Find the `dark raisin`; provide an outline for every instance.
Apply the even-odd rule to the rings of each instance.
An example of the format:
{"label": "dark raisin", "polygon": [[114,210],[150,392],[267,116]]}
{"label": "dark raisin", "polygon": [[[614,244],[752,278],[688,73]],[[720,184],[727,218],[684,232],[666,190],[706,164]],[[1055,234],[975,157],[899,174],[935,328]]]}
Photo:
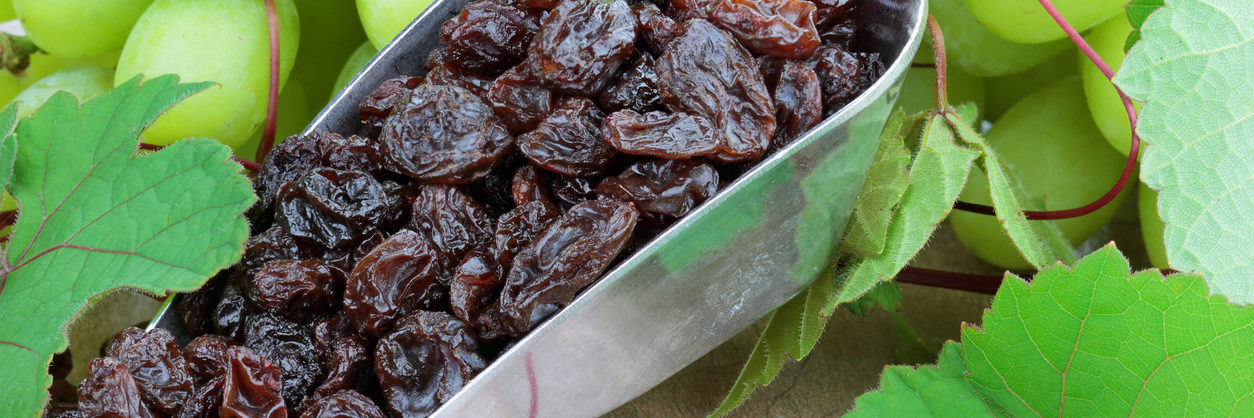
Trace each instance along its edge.
{"label": "dark raisin", "polygon": [[511,188],[511,192],[515,205],[520,206],[535,201],[539,201],[553,203],[553,198],[549,189],[552,174],[528,164],[519,168],[515,173],[512,179]]}
{"label": "dark raisin", "polygon": [[249,318],[245,331],[245,346],[271,362],[282,371],[282,393],[287,405],[299,405],[301,400],[310,393],[323,373],[321,360],[314,344],[312,329],[307,326],[289,321],[279,316],[266,313],[260,313]]}
{"label": "dark raisin", "polygon": [[514,258],[519,251],[532,242],[535,237],[543,231],[556,219],[561,215],[552,205],[542,201],[537,201],[523,204],[499,218],[496,227],[492,244],[492,252],[498,263],[507,268],[512,266]]}
{"label": "dark raisin", "polygon": [[222,358],[216,359],[224,365],[221,374],[198,387],[176,416],[180,418],[211,418],[218,417],[222,402],[225,383],[228,371],[225,367],[230,363],[224,347],[222,354]]}
{"label": "dark raisin", "polygon": [[802,63],[788,60],[784,65],[774,90],[774,101],[776,108],[776,120],[780,123],[771,146],[780,148],[823,121],[823,106],[820,82],[814,71]]}
{"label": "dark raisin", "polygon": [[520,64],[507,71],[495,80],[487,94],[487,100],[493,110],[501,119],[513,134],[519,134],[527,132],[535,128],[552,109],[555,104],[555,98],[553,92],[534,81],[527,64]]}
{"label": "dark raisin", "polygon": [[605,179],[597,188],[597,196],[631,202],[652,225],[664,225],[685,215],[694,208],[717,193],[719,180],[718,172],[709,164],[696,160],[649,160],[634,164],[618,176]]}
{"label": "dark raisin", "polygon": [[516,170],[527,163],[526,158],[512,152],[486,176],[470,187],[467,191],[475,200],[482,203],[485,209],[495,217],[515,207],[512,195],[512,179]]}
{"label": "dark raisin", "polygon": [[328,396],[340,391],[358,388],[360,379],[367,377],[372,368],[372,358],[368,353],[363,342],[357,336],[338,338],[332,344],[328,359],[324,364],[327,374],[321,385],[315,389],[314,396],[320,398]]}
{"label": "dark raisin", "polygon": [[382,126],[385,119],[393,113],[396,106],[408,99],[412,90],[423,82],[422,78],[406,76],[401,76],[384,81],[363,99],[359,107],[359,111],[363,124],[377,129]]}
{"label": "dark raisin", "polygon": [[359,136],[354,135],[346,138],[337,135],[328,138],[323,144],[322,155],[322,166],[347,171],[355,171],[366,172],[379,177],[390,175],[384,166],[377,144],[372,140]]}
{"label": "dark raisin", "polygon": [[437,279],[443,275],[440,254],[434,245],[420,234],[409,230],[402,230],[378,246],[359,262],[349,277],[344,294],[344,311],[357,330],[368,338],[377,338],[387,333],[397,319],[409,313],[435,305],[445,293]]}
{"label": "dark raisin", "polygon": [[410,227],[426,236],[442,255],[442,266],[447,270],[453,269],[460,258],[471,249],[491,239],[493,226],[493,220],[485,210],[458,187],[445,185],[423,185],[412,203]]}
{"label": "dark raisin", "polygon": [[600,174],[616,155],[615,151],[601,140],[601,122],[605,117],[603,112],[592,102],[585,98],[569,98],[565,100],[544,119],[535,130],[521,135],[517,139],[519,151],[537,166],[568,176],[591,176]]}
{"label": "dark raisin", "polygon": [[229,284],[224,290],[221,298],[214,312],[214,333],[222,336],[231,341],[237,342],[243,339],[243,325],[249,315],[246,300],[236,287]]}
{"label": "dark raisin", "polygon": [[266,262],[278,260],[292,260],[314,255],[313,246],[298,242],[280,225],[275,225],[260,234],[254,236],[248,240],[243,257],[238,265],[239,273],[246,278],[255,275]]}
{"label": "dark raisin", "polygon": [[359,241],[356,246],[351,248],[335,249],[325,252],[323,261],[332,269],[334,281],[333,289],[335,295],[339,295],[343,292],[344,281],[358,261],[376,246],[385,240],[390,235],[382,230],[374,230],[369,232],[367,236]]}
{"label": "dark raisin", "polygon": [[223,386],[222,401],[218,414],[223,417],[255,417],[286,418],[287,411],[282,394],[283,384],[282,372],[277,366],[248,348],[237,346],[230,346],[227,352],[228,371]]}
{"label": "dark raisin", "polygon": [[198,290],[182,294],[178,303],[173,306],[174,312],[181,321],[186,331],[191,335],[199,335],[213,332],[213,310],[217,306],[223,287],[235,272],[235,268],[228,268],[221,271],[209,280]]}
{"label": "dark raisin", "polygon": [[254,206],[254,210],[269,212],[276,194],[281,186],[285,183],[297,180],[307,171],[321,166],[326,142],[338,135],[322,132],[316,132],[307,136],[292,136],[285,139],[275,146],[266,156],[260,167],[254,184],[259,200],[258,204]]}
{"label": "dark raisin", "polygon": [[527,62],[531,71],[543,85],[564,93],[593,97],[604,86],[634,50],[636,19],[625,0],[594,1],[576,0],[564,0],[559,3],[545,18],[530,47]]}
{"label": "dark raisin", "polygon": [[747,48],[759,54],[788,58],[800,59],[808,57],[820,46],[821,41],[814,21],[816,9],[815,5],[807,0],[714,0],[710,6],[708,17],[712,22],[731,33]]}
{"label": "dark raisin", "polygon": [[400,200],[389,194],[384,185],[366,173],[323,168],[314,170],[295,182],[285,184],[279,191],[277,221],[294,237],[328,249],[346,247],[359,241],[372,231],[395,221],[400,211]]}
{"label": "dark raisin", "polygon": [[559,176],[553,176],[550,185],[550,190],[557,204],[563,209],[567,209],[585,201],[595,199],[596,195],[595,187],[600,178],[571,177],[557,175]]}
{"label": "dark raisin", "polygon": [[561,307],[570,302],[579,291],[596,279],[615,257],[631,235],[639,215],[631,204],[612,200],[596,200],[582,203],[572,208],[518,253],[502,290],[500,309],[506,315],[513,335],[521,335]]}
{"label": "dark raisin", "polygon": [[194,339],[183,349],[183,354],[190,372],[195,376],[199,383],[204,383],[227,372],[226,355],[229,344],[223,337],[212,334],[205,334]]}
{"label": "dark raisin", "polygon": [[89,364],[90,374],[78,387],[79,408],[81,415],[89,417],[153,417],[152,413],[142,400],[138,386],[125,365],[113,358],[104,357],[93,359]]}
{"label": "dark raisin", "polygon": [[708,155],[721,150],[723,133],[710,119],[697,115],[680,112],[675,113],[653,112],[641,114],[631,110],[624,110],[612,114],[603,121],[603,135],[604,141],[618,151],[629,154],[672,159],[680,159]]}
{"label": "dark raisin", "polygon": [[355,391],[343,390],[322,398],[305,409],[300,418],[385,418],[383,412],[368,398]]}
{"label": "dark raisin", "polygon": [[313,331],[315,346],[319,353],[323,353],[323,359],[324,363],[330,361],[328,356],[331,354],[333,343],[340,338],[352,336],[355,332],[342,309],[328,318],[316,321],[313,327]]}
{"label": "dark raisin", "polygon": [[682,27],[678,22],[662,13],[656,4],[646,2],[641,2],[631,6],[636,18],[638,37],[653,54],[660,54],[668,43],[682,32]]}
{"label": "dark raisin", "polygon": [[854,0],[814,0],[813,2],[817,8],[816,13],[816,25],[822,29],[828,28],[836,22],[840,20],[851,20],[852,16],[849,12],[854,8]]}
{"label": "dark raisin", "polygon": [[129,328],[112,337],[106,354],[124,364],[133,378],[143,400],[154,409],[168,415],[176,413],[184,401],[190,396],[194,389],[194,380],[176,340],[168,331],[158,328],[148,332],[135,328]]}
{"label": "dark raisin", "polygon": [[599,104],[608,112],[614,112],[625,109],[640,112],[644,112],[661,109],[662,105],[657,93],[657,78],[654,68],[654,59],[646,53],[641,53],[636,55],[623,71],[619,72],[615,77],[597,97]]}
{"label": "dark raisin", "polygon": [[468,325],[446,313],[424,311],[402,319],[394,332],[379,341],[375,354],[375,368],[388,408],[393,416],[427,416],[461,389],[463,385],[487,366],[478,352],[478,343],[474,331]]}
{"label": "dark raisin", "polygon": [[727,33],[702,19],[693,19],[685,23],[685,34],[670,43],[657,62],[659,94],[665,104],[673,111],[683,111],[707,117],[723,132],[724,148],[711,158],[724,163],[756,161],[763,156],[775,131],[774,107],[755,59]]}
{"label": "dark raisin", "polygon": [[519,63],[526,57],[528,45],[539,28],[541,11],[502,3],[494,0],[481,0],[466,4],[457,16],[444,22],[441,28],[441,43],[446,46],[450,62],[455,63],[466,71],[480,74],[495,75]]}
{"label": "dark raisin", "polygon": [[244,285],[245,297],[258,309],[285,316],[297,322],[307,322],[315,317],[326,313],[332,307],[334,278],[331,268],[321,260],[315,259],[287,260],[269,262]]}
{"label": "dark raisin", "polygon": [[[820,36],[824,45],[835,45],[848,49],[852,48],[857,29],[856,22],[851,18],[838,18],[830,22],[825,28],[821,30]],[[820,13],[820,18],[825,15]]]}
{"label": "dark raisin", "polygon": [[483,309],[494,301],[497,291],[503,283],[504,270],[493,254],[491,245],[486,244],[472,250],[462,259],[450,281],[449,288],[450,307],[454,315],[464,322],[473,323]]}
{"label": "dark raisin", "polygon": [[513,139],[489,106],[471,92],[461,87],[425,84],[415,89],[407,102],[399,105],[396,112],[385,123],[380,137],[381,149],[396,172],[424,182],[452,183],[469,183],[485,175],[510,149]]}
{"label": "dark raisin", "polygon": [[426,74],[426,83],[433,85],[447,85],[460,87],[466,89],[479,98],[486,100],[486,95],[493,82],[492,76],[486,76],[471,74],[459,69],[453,63],[447,63],[433,68]]}
{"label": "dark raisin", "polygon": [[808,63],[812,65],[819,79],[824,101],[825,109],[839,109],[851,101],[859,94],[862,80],[861,70],[862,66],[857,57],[842,47],[830,45],[824,45],[811,58]]}

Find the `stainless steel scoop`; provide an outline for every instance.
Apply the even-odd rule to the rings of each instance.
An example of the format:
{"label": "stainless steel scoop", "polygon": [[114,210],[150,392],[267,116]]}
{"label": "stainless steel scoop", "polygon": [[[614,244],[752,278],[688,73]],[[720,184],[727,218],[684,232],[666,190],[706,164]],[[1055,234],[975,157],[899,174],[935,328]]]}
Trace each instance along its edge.
{"label": "stainless steel scoop", "polygon": [[[866,174],[882,130],[922,36],[927,0],[855,0],[861,49],[880,53],[888,67],[884,76],[857,99],[792,144],[762,162],[606,274],[571,303],[510,348],[435,414],[439,416],[593,416],[602,414],[642,394],[790,299],[812,281],[831,259]],[[355,134],[359,128],[358,103],[382,81],[403,74],[421,74],[427,53],[439,46],[440,24],[458,13],[467,0],[437,0],[357,75],[306,129]],[[178,318],[162,310],[152,324],[186,335]]]}

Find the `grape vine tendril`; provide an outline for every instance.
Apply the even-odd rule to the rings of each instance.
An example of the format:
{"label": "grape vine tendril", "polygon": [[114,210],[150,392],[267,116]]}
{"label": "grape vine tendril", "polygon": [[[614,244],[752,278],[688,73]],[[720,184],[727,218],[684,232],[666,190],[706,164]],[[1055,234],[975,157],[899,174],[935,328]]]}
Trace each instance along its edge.
{"label": "grape vine tendril", "polygon": [[280,73],[280,32],[275,0],[265,0],[265,6],[269,37],[269,65],[269,82],[267,106],[267,111],[263,133],[260,144],[255,156],[256,161],[263,161],[273,147],[277,125],[277,116],[279,95]]}

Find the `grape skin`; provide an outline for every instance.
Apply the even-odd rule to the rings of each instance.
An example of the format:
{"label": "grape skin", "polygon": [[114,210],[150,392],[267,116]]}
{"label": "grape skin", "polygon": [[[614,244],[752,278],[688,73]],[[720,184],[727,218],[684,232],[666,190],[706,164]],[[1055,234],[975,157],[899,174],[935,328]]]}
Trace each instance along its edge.
{"label": "grape skin", "polygon": [[77,58],[95,55],[121,48],[136,21],[153,0],[12,0],[12,7],[31,40],[43,50],[51,54],[68,58]]}
{"label": "grape skin", "polygon": [[[908,70],[898,105],[908,114],[914,114],[935,108],[935,68],[916,67]],[[957,68],[950,67],[947,73],[947,91],[949,102],[953,105],[969,102],[975,104],[977,111],[982,112],[985,105],[986,92],[984,79],[972,76]],[[968,122],[977,123],[981,120],[978,115],[976,119]]]}
{"label": "grape skin", "polygon": [[[928,11],[936,18],[944,33],[947,58],[950,68],[958,67],[972,75],[983,77],[996,77],[1021,73],[1046,61],[1072,46],[1069,40],[1059,40],[1036,45],[1026,45],[1001,38],[979,23],[966,6],[963,0],[931,0]],[[931,36],[926,34],[921,49],[916,55],[915,62],[932,62],[933,58]]]}
{"label": "grape skin", "polygon": [[431,4],[434,0],[356,0],[357,8],[362,25],[371,43],[375,48],[380,50],[386,45]]}
{"label": "grape skin", "polygon": [[[1112,147],[1126,156],[1130,152],[1131,134],[1130,121],[1123,103],[1117,91],[1111,83],[1091,61],[1079,51],[1079,67],[1090,112],[1096,124]],[[1125,16],[1121,14],[1095,27],[1085,36],[1086,40],[1112,70],[1117,72],[1126,54],[1124,48],[1126,41],[1132,30],[1131,25]],[[1139,104],[1134,103],[1139,112]]]}
{"label": "grape skin", "polygon": [[22,118],[28,116],[45,103],[53,94],[63,91],[70,93],[81,103],[96,97],[113,88],[113,70],[98,66],[84,66],[63,70],[47,76],[32,84],[15,97],[9,104],[19,103],[17,117]]}
{"label": "grape skin", "polygon": [[1165,246],[1164,240],[1165,224],[1159,215],[1157,208],[1157,193],[1143,183],[1139,183],[1138,192],[1138,209],[1143,240],[1152,265],[1156,268],[1163,269],[1169,269],[1170,265]]}
{"label": "grape skin", "polygon": [[987,91],[986,106],[983,112],[987,120],[997,120],[1008,110],[1024,98],[1044,86],[1065,78],[1075,75],[1076,61],[1076,55],[1069,53],[1060,53],[1045,62],[1022,73],[1009,76],[987,78],[985,82]]}
{"label": "grape skin", "polygon": [[333,99],[369,62],[374,56],[378,54],[378,49],[373,46],[369,41],[363,43],[353,51],[344,63],[336,79],[331,91],[331,95],[328,100]]}
{"label": "grape skin", "polygon": [[[1061,39],[1066,36],[1037,0],[966,0],[967,5],[977,20],[994,33],[1010,41],[1026,44],[1036,44]],[[1118,14],[1123,13],[1126,0],[1052,0],[1052,3],[1077,31],[1082,32]]]}

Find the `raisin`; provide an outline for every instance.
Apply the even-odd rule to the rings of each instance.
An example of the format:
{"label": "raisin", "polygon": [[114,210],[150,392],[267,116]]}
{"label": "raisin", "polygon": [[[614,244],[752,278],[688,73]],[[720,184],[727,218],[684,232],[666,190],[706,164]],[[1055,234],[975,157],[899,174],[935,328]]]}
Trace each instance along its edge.
{"label": "raisin", "polygon": [[402,230],[378,246],[359,262],[349,277],[344,294],[344,311],[357,330],[367,338],[377,338],[387,333],[397,319],[409,313],[435,305],[444,292],[437,280],[443,274],[440,255],[436,247],[420,234],[409,230]]}
{"label": "raisin", "polygon": [[232,346],[227,349],[227,360],[228,368],[222,391],[222,401],[218,414],[223,417],[255,417],[286,418],[287,411],[282,394],[283,382],[282,372],[277,366],[246,347]]}
{"label": "raisin", "polygon": [[321,166],[323,152],[327,141],[336,135],[323,132],[316,132],[307,136],[290,136],[279,143],[267,154],[258,171],[254,187],[259,198],[259,202],[254,208],[263,212],[269,212],[275,195],[283,184],[299,179],[307,171]]}
{"label": "raisin", "polygon": [[600,174],[616,155],[615,151],[601,140],[601,122],[605,116],[597,106],[586,98],[567,98],[545,118],[535,130],[519,136],[517,140],[519,151],[531,161],[538,166],[560,174],[572,176],[590,176]]}
{"label": "raisin", "polygon": [[653,112],[641,114],[631,110],[624,110],[612,114],[603,121],[604,141],[618,151],[629,154],[672,159],[681,159],[707,155],[717,152],[722,146],[722,131],[717,129],[713,122],[702,116],[680,112],[675,113]]}
{"label": "raisin", "polygon": [[285,184],[280,190],[278,197],[278,222],[292,236],[328,249],[343,247],[358,242],[372,231],[396,220],[400,210],[400,200],[390,195],[384,185],[366,173],[322,168],[314,170],[296,182]]}
{"label": "raisin", "polygon": [[344,279],[350,273],[357,262],[376,246],[385,240],[390,235],[382,230],[373,230],[353,248],[335,249],[325,252],[323,260],[332,269],[333,285],[335,295],[341,294],[344,286]]}
{"label": "raisin", "polygon": [[368,398],[355,391],[343,390],[322,398],[304,410],[300,417],[305,418],[385,418],[383,412]]}
{"label": "raisin", "polygon": [[380,137],[381,149],[394,171],[420,181],[442,183],[469,183],[487,174],[494,164],[509,152],[513,139],[489,106],[471,92],[461,87],[425,84],[415,89],[407,102],[401,104],[384,125]]}
{"label": "raisin", "polygon": [[568,176],[553,176],[549,189],[557,204],[563,209],[567,209],[585,201],[595,199],[596,195],[595,188],[599,179],[580,177],[569,177]]}
{"label": "raisin", "polygon": [[265,264],[259,272],[249,280],[244,288],[245,296],[256,308],[276,314],[285,315],[290,319],[299,322],[307,322],[315,316],[324,314],[330,308],[333,298],[333,287],[335,280],[330,267],[319,259],[306,259],[304,260],[293,260],[273,261]]}
{"label": "raisin", "polygon": [[217,417],[222,404],[223,394],[226,378],[228,360],[225,347],[219,360],[223,365],[222,374],[199,386],[189,399],[182,407],[176,417],[181,418],[212,418]]}
{"label": "raisin", "polygon": [[541,27],[530,46],[527,62],[530,70],[543,85],[564,93],[586,96],[595,96],[633,52],[636,35],[635,17],[626,1],[622,0],[592,1],[580,0],[563,0],[544,19]]}
{"label": "raisin", "polygon": [[271,362],[282,371],[282,395],[287,405],[299,405],[301,399],[308,395],[317,383],[322,374],[322,364],[314,345],[312,329],[304,325],[289,321],[279,316],[267,313],[260,313],[249,318],[245,331],[245,346]]}
{"label": "raisin", "polygon": [[545,9],[551,9],[557,6],[559,0],[521,0],[521,3],[529,7]]}
{"label": "raisin", "polygon": [[543,201],[535,201],[521,205],[502,216],[498,219],[492,244],[492,253],[498,263],[505,268],[512,266],[514,258],[519,251],[531,242],[534,238],[548,227],[561,214],[550,204]]}
{"label": "raisin", "polygon": [[785,58],[801,59],[811,56],[821,43],[820,37],[814,21],[816,9],[814,4],[807,0],[715,0],[710,6],[708,17],[712,22],[731,33],[746,47],[756,53]]}
{"label": "raisin", "polygon": [[774,101],[776,108],[776,119],[779,123],[772,147],[782,147],[817,125],[823,120],[823,106],[820,82],[815,72],[804,64],[794,61],[789,61],[784,64],[774,91]]}
{"label": "raisin", "polygon": [[499,308],[508,320],[508,324],[513,335],[521,335],[574,298],[575,294],[596,279],[615,257],[631,235],[639,215],[631,204],[612,200],[596,200],[582,203],[572,208],[518,253],[502,290]]}
{"label": "raisin", "polygon": [[543,170],[536,169],[534,166],[528,164],[519,168],[515,173],[512,179],[511,188],[511,192],[515,205],[520,206],[535,201],[539,201],[552,203],[553,201],[549,188],[551,174]]}
{"label": "raisin", "polygon": [[819,49],[809,61],[818,77],[823,95],[825,108],[831,110],[840,108],[851,101],[859,94],[862,80],[862,65],[856,56],[840,46],[825,45]]}
{"label": "raisin", "polygon": [[663,52],[665,46],[673,39],[681,34],[682,26],[673,19],[663,14],[656,4],[645,2],[641,2],[631,6],[636,18],[638,37],[652,54],[659,54]]}
{"label": "raisin", "polygon": [[217,306],[223,287],[236,270],[232,267],[221,271],[209,280],[199,290],[182,294],[179,303],[173,306],[175,313],[182,323],[186,331],[191,335],[199,335],[213,332],[213,310]]}
{"label": "raisin", "polygon": [[189,371],[195,376],[199,383],[203,383],[226,373],[226,355],[229,344],[223,337],[212,334],[207,334],[195,338],[184,348],[183,353]]}
{"label": "raisin", "polygon": [[324,363],[330,361],[327,356],[331,353],[334,342],[341,338],[354,335],[354,331],[343,310],[340,310],[328,318],[320,320],[315,322],[313,328],[315,347],[323,356]]}
{"label": "raisin", "polygon": [[450,63],[446,63],[432,68],[426,75],[426,82],[431,85],[447,85],[461,87],[471,92],[476,96],[482,99],[486,100],[486,95],[493,82],[493,78],[489,76],[484,76],[467,73]]}
{"label": "raisin", "polygon": [[491,239],[493,226],[493,220],[479,204],[465,194],[460,188],[446,185],[423,185],[412,203],[410,227],[426,236],[441,254],[441,266],[450,271],[455,265],[469,250]]}
{"label": "raisin", "polygon": [[599,105],[610,113],[625,109],[640,112],[662,109],[661,101],[657,94],[657,78],[654,68],[654,59],[646,53],[642,53],[635,56],[625,70],[619,72],[609,84],[597,97]]}
{"label": "raisin", "polygon": [[472,250],[462,259],[450,281],[449,289],[450,307],[454,315],[459,319],[468,323],[472,323],[483,309],[492,303],[503,281],[504,272],[501,265],[494,256],[491,245],[486,244]]}
{"label": "raisin", "polygon": [[467,191],[475,200],[482,203],[485,209],[495,217],[515,207],[512,195],[512,179],[516,170],[527,163],[526,158],[520,156],[516,153],[511,153],[486,176],[470,187]]}
{"label": "raisin", "polygon": [[124,364],[113,358],[104,357],[94,359],[89,363],[90,373],[77,389],[80,413],[84,416],[93,417],[153,417],[152,413],[141,398],[140,391],[135,381]]}
{"label": "raisin", "polygon": [[428,56],[424,64],[424,70],[429,71],[441,65],[445,64],[448,60],[448,49],[442,46],[431,51]]}
{"label": "raisin", "polygon": [[376,129],[382,127],[386,118],[391,115],[398,104],[407,100],[413,89],[423,82],[423,78],[406,76],[401,76],[383,81],[379,86],[365,97],[360,104],[359,111],[363,124]]}
{"label": "raisin", "polygon": [[526,64],[520,64],[507,71],[495,80],[488,92],[486,99],[495,113],[506,125],[511,133],[516,134],[524,133],[534,129],[551,110],[555,104],[555,98],[553,92],[535,82]]}
{"label": "raisin", "polygon": [[854,8],[854,0],[814,0],[813,2],[817,8],[816,13],[816,25],[820,28],[828,28],[839,20],[851,20],[852,16],[849,12]]}
{"label": "raisin", "polygon": [[479,74],[495,75],[521,62],[526,57],[528,44],[539,29],[541,11],[502,3],[492,0],[481,0],[466,4],[457,16],[444,22],[441,28],[441,43],[446,46],[449,59],[466,71]]}
{"label": "raisin", "polygon": [[[839,46],[846,49],[852,48],[856,33],[857,28],[854,20],[850,18],[839,18],[833,20],[821,31],[820,36],[823,44]],[[823,15],[820,12],[820,19]]]}
{"label": "raisin", "polygon": [[329,355],[324,365],[327,374],[321,385],[316,388],[313,396],[321,398],[331,395],[338,391],[358,388],[359,379],[368,375],[371,369],[371,357],[368,353],[363,343],[357,336],[339,338],[332,342]]}
{"label": "raisin", "polygon": [[658,85],[660,97],[670,110],[692,113],[711,119],[722,133],[724,148],[710,158],[726,163],[757,161],[763,156],[775,131],[774,107],[755,59],[727,33],[702,19],[694,19],[685,23],[685,34],[670,43],[657,62]]}
{"label": "raisin", "polygon": [[375,351],[375,368],[388,408],[393,416],[427,416],[461,389],[464,384],[486,367],[486,363],[478,353],[478,343],[474,331],[468,325],[446,313],[424,311],[402,319],[394,332],[379,341]]}
{"label": "raisin", "polygon": [[243,325],[250,313],[247,308],[247,302],[236,287],[229,284],[224,290],[221,298],[214,312],[213,320],[214,324],[214,333],[222,336],[231,341],[240,341],[243,336]]}
{"label": "raisin", "polygon": [[719,180],[718,172],[709,164],[696,160],[649,160],[634,164],[618,176],[605,179],[597,188],[598,197],[632,202],[646,220],[653,225],[664,225],[685,215],[698,205],[717,193]]}
{"label": "raisin", "polygon": [[116,335],[110,340],[107,352],[108,356],[116,359],[126,366],[139,390],[142,399],[154,409],[165,414],[175,414],[194,389],[194,380],[176,340],[169,332],[163,329],[156,329],[146,332],[137,328],[129,328]]}
{"label": "raisin", "polygon": [[247,241],[243,257],[239,264],[239,273],[246,277],[250,277],[256,274],[263,265],[271,261],[282,260],[292,260],[312,256],[314,252],[313,247],[296,241],[281,225],[275,225],[260,234],[254,236]]}
{"label": "raisin", "polygon": [[372,140],[356,135],[346,138],[336,135],[329,137],[323,144],[321,166],[347,171],[357,171],[369,173],[378,177],[390,176],[384,165],[376,143]]}

